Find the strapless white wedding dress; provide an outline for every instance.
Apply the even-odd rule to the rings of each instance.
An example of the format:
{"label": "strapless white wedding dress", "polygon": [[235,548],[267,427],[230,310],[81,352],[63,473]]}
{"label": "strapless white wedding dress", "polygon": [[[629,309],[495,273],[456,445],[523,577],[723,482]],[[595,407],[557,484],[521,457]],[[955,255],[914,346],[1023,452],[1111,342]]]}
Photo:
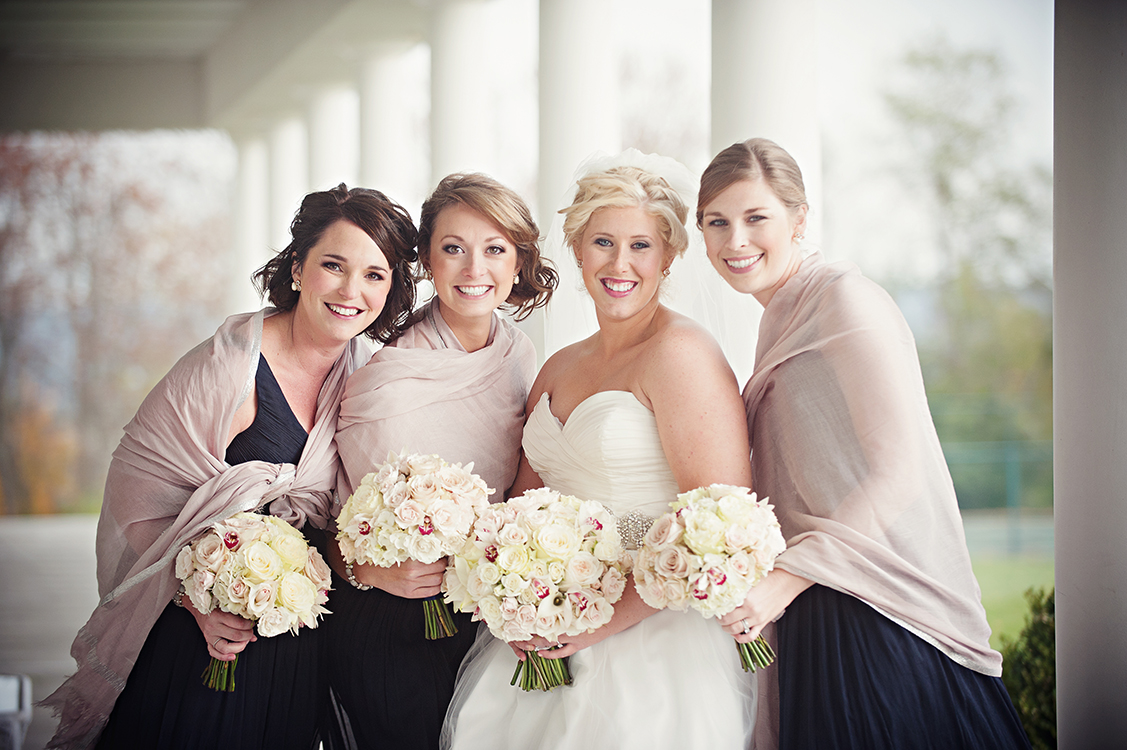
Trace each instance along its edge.
{"label": "strapless white wedding dress", "polygon": [[[756,707],[755,676],[742,671],[734,640],[713,620],[707,620],[698,613],[664,610],[570,657],[573,684],[547,692],[527,692],[509,684],[518,658],[482,625],[475,645],[463,663],[444,729],[442,746],[451,750],[616,749],[656,750],[662,748],[741,750],[750,747]],[[655,517],[667,511],[678,490],[659,440],[655,416],[628,391],[600,391],[577,406],[563,426],[552,414],[546,394],[536,406],[525,426],[523,445],[526,455],[546,486],[563,493],[602,502],[618,515],[633,510]]]}

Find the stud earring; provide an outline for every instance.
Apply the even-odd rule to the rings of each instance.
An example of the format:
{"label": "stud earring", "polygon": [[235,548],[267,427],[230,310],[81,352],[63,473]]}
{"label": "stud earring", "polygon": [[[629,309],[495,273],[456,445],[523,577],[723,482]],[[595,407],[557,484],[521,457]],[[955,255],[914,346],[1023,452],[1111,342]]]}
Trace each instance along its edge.
{"label": "stud earring", "polygon": [[803,240],[805,236],[803,233],[799,232],[794,235],[794,240],[797,241],[801,241]]}
{"label": "stud earring", "polygon": [[670,267],[667,267],[663,269],[662,274],[663,278],[668,278],[671,272],[671,271]]}
{"label": "stud earring", "polygon": [[291,290],[295,292],[301,292],[301,285],[300,280],[296,279],[291,282]]}

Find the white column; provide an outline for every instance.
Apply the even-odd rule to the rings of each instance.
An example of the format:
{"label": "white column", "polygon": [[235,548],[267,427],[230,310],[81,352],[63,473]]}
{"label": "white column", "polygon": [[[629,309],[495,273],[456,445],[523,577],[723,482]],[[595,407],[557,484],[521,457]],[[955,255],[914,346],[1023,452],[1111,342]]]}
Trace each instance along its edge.
{"label": "white column", "polygon": [[595,151],[616,153],[623,148],[619,90],[620,86],[619,45],[614,35],[615,9],[613,0],[540,0],[540,93],[538,219],[547,231],[578,165]]}
{"label": "white column", "polygon": [[423,181],[417,178],[421,168],[414,146],[418,137],[412,104],[417,93],[411,90],[416,74],[408,57],[410,45],[389,45],[369,50],[361,62],[359,79],[360,159],[360,185],[380,190],[405,206],[416,219],[422,198],[420,184],[429,179],[429,172]]}
{"label": "white column", "polygon": [[315,92],[310,101],[307,113],[309,172],[309,190],[327,190],[343,182],[350,187],[356,186],[359,175],[359,98],[355,88],[340,85],[321,89]]}
{"label": "white column", "polygon": [[807,236],[812,244],[821,245],[821,139],[819,126],[816,33],[816,0],[712,0],[712,28],[711,143],[713,154],[734,143],[753,137],[766,137],[776,142],[793,155],[802,170],[811,212],[808,222]]}
{"label": "white column", "polygon": [[[596,152],[617,153],[622,149],[619,44],[615,34],[615,3],[611,0],[540,0],[539,130],[538,221],[544,233],[549,231],[580,163]],[[570,252],[560,247],[544,247],[560,274],[560,282],[547,312],[539,310],[521,324],[543,358],[594,331],[597,326],[589,297],[581,289],[581,280]]]}
{"label": "white column", "polygon": [[1058,741],[1063,750],[1120,747],[1127,732],[1127,640],[1122,633],[1127,617],[1127,362],[1127,210],[1127,6],[1118,0],[1057,0],[1055,8],[1054,273],[1054,455]]}
{"label": "white column", "polygon": [[495,119],[498,115],[491,103],[488,71],[477,62],[488,57],[487,45],[503,43],[491,27],[486,0],[436,0],[433,6],[429,39],[431,50],[431,180],[428,191],[445,175],[459,171],[490,171],[494,161]]}
{"label": "white column", "polygon": [[238,176],[235,212],[235,244],[231,266],[231,289],[230,296],[231,312],[257,310],[263,303],[253,285],[252,274],[273,255],[270,251],[269,154],[266,142],[261,136],[238,139]]}
{"label": "white column", "polygon": [[309,185],[307,155],[308,147],[305,122],[297,116],[279,122],[271,131],[269,137],[269,177],[270,246],[275,252],[283,249],[290,241],[289,227],[304,195],[308,192]]}

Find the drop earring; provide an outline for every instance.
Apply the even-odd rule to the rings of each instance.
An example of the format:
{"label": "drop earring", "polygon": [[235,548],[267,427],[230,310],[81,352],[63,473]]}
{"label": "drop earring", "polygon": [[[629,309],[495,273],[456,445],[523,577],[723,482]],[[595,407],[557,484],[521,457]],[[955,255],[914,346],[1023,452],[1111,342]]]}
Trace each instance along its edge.
{"label": "drop earring", "polygon": [[519,274],[515,274],[513,278],[513,284],[515,285],[519,284],[520,280],[520,278]]}
{"label": "drop earring", "polygon": [[301,292],[301,285],[300,280],[294,279],[291,283],[291,290],[295,292]]}

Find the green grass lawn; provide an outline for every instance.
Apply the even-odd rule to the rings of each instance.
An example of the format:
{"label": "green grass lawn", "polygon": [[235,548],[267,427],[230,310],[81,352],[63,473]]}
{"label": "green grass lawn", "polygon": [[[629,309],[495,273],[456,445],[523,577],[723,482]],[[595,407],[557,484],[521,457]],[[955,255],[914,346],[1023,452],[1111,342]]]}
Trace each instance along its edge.
{"label": "green grass lawn", "polygon": [[994,648],[1001,648],[1000,636],[1005,635],[1011,639],[1017,637],[1024,626],[1029,607],[1023,593],[1031,587],[1050,588],[1054,585],[1054,568],[1052,559],[1025,557],[1012,558],[980,556],[972,559],[972,565],[982,591],[982,600],[992,632],[990,642]]}

